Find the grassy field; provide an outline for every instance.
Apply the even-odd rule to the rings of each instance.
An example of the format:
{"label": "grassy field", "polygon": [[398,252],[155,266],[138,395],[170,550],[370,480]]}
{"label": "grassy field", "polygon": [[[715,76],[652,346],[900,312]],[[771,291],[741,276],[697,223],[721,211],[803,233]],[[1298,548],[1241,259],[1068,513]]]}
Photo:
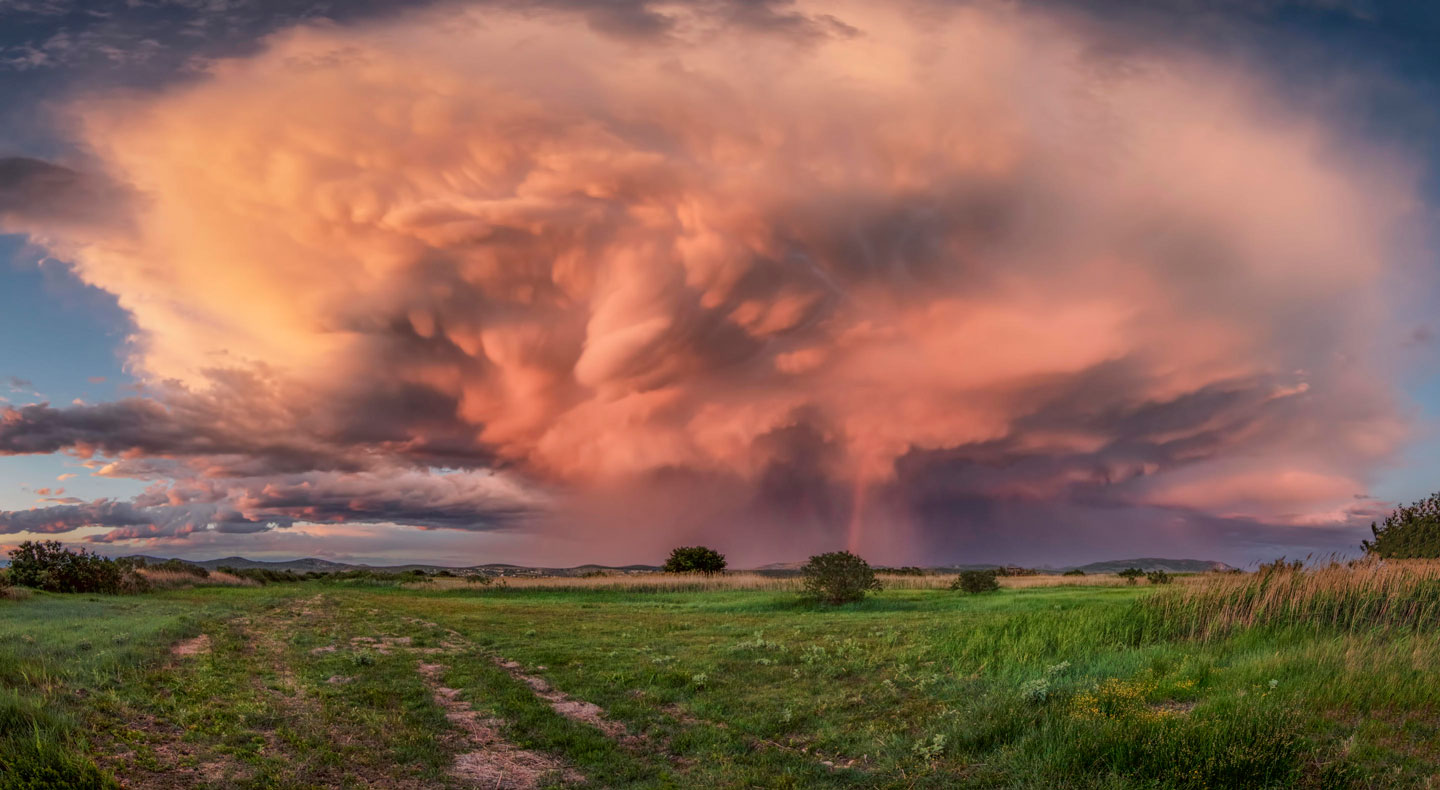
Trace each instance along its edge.
{"label": "grassy field", "polygon": [[682,585],[640,580],[482,587],[461,583],[404,586],[320,581],[259,587],[196,587],[132,596],[32,595],[0,602],[0,788],[604,787],[1183,788],[1440,786],[1440,641],[1434,569],[1406,578],[1277,574],[1275,580],[1223,576],[1160,589],[1089,579],[1090,586],[1028,586],[972,597],[915,583],[839,609],[800,604],[793,592],[756,583]]}

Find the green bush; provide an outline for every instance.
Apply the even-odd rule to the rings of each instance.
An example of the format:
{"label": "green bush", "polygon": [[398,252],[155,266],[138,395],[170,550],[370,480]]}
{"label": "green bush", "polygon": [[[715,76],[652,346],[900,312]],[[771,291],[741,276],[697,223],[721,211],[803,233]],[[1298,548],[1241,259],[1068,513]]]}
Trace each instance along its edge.
{"label": "green bush", "polygon": [[724,571],[727,565],[724,555],[712,549],[702,546],[678,547],[673,550],[663,566],[663,571],[669,573],[702,573],[708,575]]}
{"label": "green bush", "polygon": [[1384,519],[1383,523],[1371,525],[1373,540],[1362,541],[1362,547],[1367,554],[1387,559],[1405,559],[1440,558],[1440,492],[1407,506],[1399,507]]}
{"label": "green bush", "polygon": [[1169,584],[1173,580],[1171,574],[1163,570],[1155,570],[1146,574],[1147,581],[1153,585],[1162,585]]}
{"label": "green bush", "polygon": [[137,592],[148,589],[148,583],[134,572],[133,567],[94,554],[82,549],[69,549],[57,541],[25,541],[9,553],[11,561],[9,576],[14,584],[53,592],[70,593],[108,593]]}
{"label": "green bush", "polygon": [[1087,574],[1082,570],[1077,568],[1070,570],[1066,571],[1061,575],[1066,576],[1084,576]]}
{"label": "green bush", "polygon": [[1118,572],[1117,575],[1126,579],[1129,584],[1133,585],[1137,583],[1138,578],[1147,575],[1143,569],[1135,567],[1131,567]]}
{"label": "green bush", "polygon": [[834,604],[840,604],[859,601],[863,599],[867,592],[881,590],[881,584],[875,577],[873,569],[864,559],[847,551],[839,551],[812,556],[801,570],[803,577],[803,596],[808,599]]}
{"label": "green bush", "polygon": [[[211,573],[204,567],[178,559],[170,559],[148,567],[158,570],[175,572],[187,574],[199,578],[207,578]],[[142,560],[139,565],[144,565]]]}
{"label": "green bush", "polygon": [[968,570],[961,572],[951,585],[950,589],[975,594],[999,590],[998,575],[995,570]]}

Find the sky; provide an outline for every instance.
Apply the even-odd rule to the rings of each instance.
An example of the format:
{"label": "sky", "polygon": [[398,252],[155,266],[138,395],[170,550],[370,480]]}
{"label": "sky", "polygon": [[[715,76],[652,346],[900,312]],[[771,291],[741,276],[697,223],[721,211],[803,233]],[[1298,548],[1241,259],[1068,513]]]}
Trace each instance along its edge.
{"label": "sky", "polygon": [[659,562],[673,545],[710,544],[746,567],[845,548],[882,564],[1014,563],[1058,566],[1137,556],[1193,557],[1246,565],[1283,556],[1350,554],[1387,510],[1440,489],[1437,224],[1440,166],[1440,13],[1425,3],[1263,0],[1143,2],[743,2],[736,0],[281,4],[264,0],[0,0],[0,549],[45,537],[109,554],[557,565]]}

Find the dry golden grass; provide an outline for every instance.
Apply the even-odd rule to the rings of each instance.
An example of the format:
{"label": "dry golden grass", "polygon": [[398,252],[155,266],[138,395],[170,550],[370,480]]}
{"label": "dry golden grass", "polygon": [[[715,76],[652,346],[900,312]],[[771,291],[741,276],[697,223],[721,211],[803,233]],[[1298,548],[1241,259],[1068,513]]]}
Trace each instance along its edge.
{"label": "dry golden grass", "polygon": [[1313,569],[1277,568],[1250,574],[1204,574],[1197,583],[1152,597],[1146,605],[1166,628],[1186,636],[1206,638],[1253,626],[1275,625],[1335,628],[1348,631],[1398,628],[1432,628],[1440,624],[1440,561],[1399,561],[1367,560]]}
{"label": "dry golden grass", "polygon": [[141,567],[137,572],[156,589],[167,589],[200,586],[233,586],[250,587],[257,586],[257,582],[214,570],[206,577],[200,577],[184,572]]}
{"label": "dry golden grass", "polygon": [[9,586],[4,586],[0,588],[0,599],[16,600],[16,601],[28,599],[32,595],[31,591],[25,588]]}
{"label": "dry golden grass", "polygon": [[[608,589],[641,592],[668,591],[741,590],[799,591],[802,583],[800,575],[776,576],[740,571],[709,576],[685,574],[650,573],[614,574],[584,577],[548,576],[523,576],[498,578],[491,586],[503,586],[507,588]],[[1128,581],[1113,574],[1092,574],[1084,576],[1048,575],[1001,577],[998,581],[1003,588],[1066,587],[1104,587],[1125,585]],[[880,573],[876,574],[885,589],[949,589],[957,574],[937,574],[922,576]],[[487,588],[461,578],[440,578],[408,583],[402,586],[420,589]]]}

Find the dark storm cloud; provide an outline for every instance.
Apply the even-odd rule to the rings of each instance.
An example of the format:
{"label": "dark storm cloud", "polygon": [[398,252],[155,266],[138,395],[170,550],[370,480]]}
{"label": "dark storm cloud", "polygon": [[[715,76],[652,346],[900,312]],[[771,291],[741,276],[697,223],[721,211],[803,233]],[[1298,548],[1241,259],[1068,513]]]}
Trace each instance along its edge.
{"label": "dark storm cloud", "polygon": [[187,408],[177,409],[149,399],[132,398],[113,402],[56,409],[44,403],[0,410],[0,455],[45,454],[66,451],[89,457],[93,455],[220,456],[232,454],[257,457],[278,469],[307,469],[343,463],[322,449],[287,436],[263,436],[218,427],[219,413]]}
{"label": "dark storm cloud", "polygon": [[96,178],[63,166],[36,159],[21,157],[0,157],[0,232],[6,225],[66,223],[93,223],[114,212],[121,203],[121,192]]}
{"label": "dark storm cloud", "polygon": [[89,538],[96,541],[183,536],[203,529],[224,532],[253,532],[290,526],[298,522],[388,523],[430,529],[485,531],[508,527],[532,517],[544,503],[544,496],[489,473],[454,473],[438,475],[391,469],[382,473],[338,474],[314,472],[298,475],[270,475],[260,478],[194,478],[152,487],[129,502],[108,500],[14,511],[0,511],[0,533],[31,532],[51,534],[68,532],[85,527],[106,527],[113,531]]}

